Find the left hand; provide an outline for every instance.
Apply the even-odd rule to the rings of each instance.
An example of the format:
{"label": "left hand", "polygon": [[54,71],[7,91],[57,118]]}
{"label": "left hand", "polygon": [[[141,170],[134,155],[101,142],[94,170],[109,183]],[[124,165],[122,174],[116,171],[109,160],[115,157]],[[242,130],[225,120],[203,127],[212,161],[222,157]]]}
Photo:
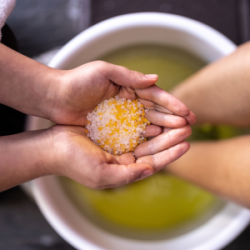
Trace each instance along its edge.
{"label": "left hand", "polygon": [[[76,181],[81,184],[91,188],[100,189],[120,186],[134,181],[143,179],[155,173],[168,164],[176,160],[189,149],[189,144],[182,141],[190,135],[191,130],[188,125],[183,128],[173,129],[168,132],[158,136],[163,137],[160,144],[155,145],[155,141],[157,137],[145,143],[140,144],[135,151],[135,155],[139,157],[136,161],[131,152],[117,156],[109,154],[93,143],[86,135],[85,128],[76,126],[68,126],[56,125],[42,132],[45,136],[49,145],[45,148],[50,152],[43,158],[50,159],[46,165],[48,170],[48,174],[53,174],[66,176]],[[148,130],[144,133],[148,136]]]}

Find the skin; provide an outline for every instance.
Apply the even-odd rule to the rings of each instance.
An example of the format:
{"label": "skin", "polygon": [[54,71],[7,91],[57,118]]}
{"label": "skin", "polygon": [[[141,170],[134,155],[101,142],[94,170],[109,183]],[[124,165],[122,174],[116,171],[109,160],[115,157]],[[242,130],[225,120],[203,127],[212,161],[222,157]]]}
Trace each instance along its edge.
{"label": "skin", "polygon": [[250,197],[249,199],[250,189],[249,181],[250,173],[250,169],[249,165],[250,159],[249,153],[250,147],[250,136],[243,136],[227,140],[223,140],[218,142],[192,142],[189,152],[175,162],[168,165],[165,171],[169,171],[178,176],[204,188],[226,199],[228,199],[247,207],[250,208]]}
{"label": "skin", "polygon": [[[52,174],[66,176],[86,186],[93,188],[107,188],[121,185],[145,178],[160,170],[167,164],[177,159],[189,149],[189,144],[184,141],[191,133],[190,127],[195,121],[195,116],[184,104],[174,97],[156,86],[158,75],[146,75],[122,67],[99,61],[88,63],[71,70],[63,70],[53,69],[32,60],[0,44],[0,102],[24,113],[49,119],[57,125],[45,130],[32,131],[0,138],[0,190],[4,190],[29,180],[42,176]],[[85,133],[85,126],[87,122],[86,115],[94,109],[98,103],[116,95],[132,99],[139,98],[150,110],[147,114],[147,118],[154,124],[147,127],[144,135],[155,138],[137,147],[135,152],[116,156],[111,155],[101,149],[89,140]],[[163,134],[165,127],[173,129]]]}
{"label": "skin", "polygon": [[[250,74],[249,70],[250,66],[250,43],[246,43],[238,48],[234,53],[206,67],[188,79],[172,91],[171,93],[185,103],[197,116],[197,123],[225,124],[243,127],[250,127]],[[183,178],[201,186],[219,195],[232,200],[245,206],[250,208],[250,158],[249,154],[250,144],[250,135],[246,135],[228,140],[213,142],[193,142],[191,145],[191,150],[183,157],[177,161],[167,166],[167,170]]]}
{"label": "skin", "polygon": [[233,53],[205,67],[171,91],[173,95],[185,103],[196,115],[197,119],[197,123],[203,123],[210,122],[214,124],[225,124],[243,127],[250,127],[250,111],[249,107],[250,103],[250,87],[249,89],[250,75],[249,71],[250,65],[250,43],[246,43],[241,46]]}

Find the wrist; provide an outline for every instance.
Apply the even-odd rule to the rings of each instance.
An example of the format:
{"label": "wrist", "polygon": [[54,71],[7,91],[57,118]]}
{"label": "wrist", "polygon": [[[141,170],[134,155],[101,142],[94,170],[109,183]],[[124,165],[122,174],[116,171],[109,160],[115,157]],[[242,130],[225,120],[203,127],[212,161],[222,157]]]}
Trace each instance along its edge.
{"label": "wrist", "polygon": [[45,80],[47,86],[44,100],[41,104],[41,112],[43,115],[42,117],[50,120],[55,123],[60,124],[64,124],[62,117],[64,112],[63,108],[65,105],[65,101],[67,102],[67,100],[65,100],[65,96],[66,96],[65,91],[67,83],[67,71],[55,69],[50,69],[49,75],[48,73]]}
{"label": "wrist", "polygon": [[43,158],[44,164],[42,167],[42,171],[44,175],[64,175],[66,168],[69,164],[68,163],[67,154],[69,149],[67,147],[67,133],[65,133],[65,126],[57,125],[55,125],[50,128],[42,131],[43,140],[42,138],[43,143],[40,145],[42,149],[41,159],[42,158]]}
{"label": "wrist", "polygon": [[0,191],[5,190],[12,187],[31,180],[45,175],[53,174],[54,166],[55,162],[56,162],[54,154],[51,149],[53,145],[52,145],[50,140],[47,134],[46,130],[39,130],[37,131],[31,131],[23,133],[13,135],[9,136],[4,136],[0,138]]}
{"label": "wrist", "polygon": [[0,62],[0,103],[13,108],[29,115],[32,115],[47,118],[49,117],[49,110],[53,105],[53,96],[50,95],[56,95],[56,91],[51,91],[52,88],[56,81],[56,77],[59,71],[42,64],[22,55],[8,48],[0,43],[0,55],[1,53]]}
{"label": "wrist", "polygon": [[20,138],[20,143],[23,143],[23,151],[27,152],[28,155],[30,155],[26,165],[30,167],[30,173],[32,173],[32,179],[47,175],[51,175],[54,174],[54,167],[56,163],[56,156],[54,148],[53,141],[51,138],[50,133],[48,133],[48,129],[45,129],[41,130],[31,131],[24,133],[24,138]]}
{"label": "wrist", "polygon": [[38,106],[37,116],[47,119],[51,120],[51,121],[55,122],[54,116],[58,111],[59,105],[60,107],[61,97],[60,99],[61,93],[62,83],[63,77],[60,75],[62,75],[62,71],[48,67],[44,73],[44,76],[38,84],[38,86],[41,86],[41,93],[43,93],[43,95],[39,101]]}

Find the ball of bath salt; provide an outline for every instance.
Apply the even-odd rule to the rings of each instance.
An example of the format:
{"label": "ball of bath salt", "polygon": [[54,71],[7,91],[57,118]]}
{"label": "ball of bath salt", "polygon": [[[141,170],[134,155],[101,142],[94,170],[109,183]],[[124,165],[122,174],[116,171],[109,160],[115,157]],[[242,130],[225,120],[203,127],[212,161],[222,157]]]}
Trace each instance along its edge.
{"label": "ball of bath salt", "polygon": [[145,118],[145,112],[148,111],[144,109],[142,104],[137,100],[130,100],[116,96],[113,98],[111,98],[102,102],[91,112],[87,116],[88,123],[86,127],[88,137],[96,144],[106,151],[110,153],[115,155],[119,155],[128,152],[134,151],[135,147],[146,140],[142,133],[150,122]]}

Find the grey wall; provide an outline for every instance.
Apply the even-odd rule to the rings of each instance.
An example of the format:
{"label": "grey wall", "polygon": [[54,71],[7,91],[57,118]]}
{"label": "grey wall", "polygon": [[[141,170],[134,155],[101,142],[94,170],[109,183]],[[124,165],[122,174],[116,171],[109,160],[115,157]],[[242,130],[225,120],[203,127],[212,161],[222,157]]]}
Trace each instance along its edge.
{"label": "grey wall", "polygon": [[63,45],[80,32],[87,28],[89,26],[90,16],[90,0],[17,0],[16,6],[7,21],[8,24],[14,32],[18,41],[20,52],[28,56],[34,56],[41,53],[56,47]]}

